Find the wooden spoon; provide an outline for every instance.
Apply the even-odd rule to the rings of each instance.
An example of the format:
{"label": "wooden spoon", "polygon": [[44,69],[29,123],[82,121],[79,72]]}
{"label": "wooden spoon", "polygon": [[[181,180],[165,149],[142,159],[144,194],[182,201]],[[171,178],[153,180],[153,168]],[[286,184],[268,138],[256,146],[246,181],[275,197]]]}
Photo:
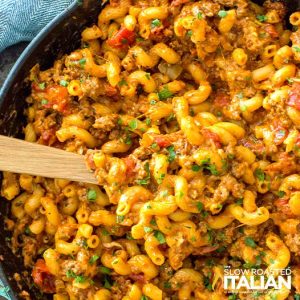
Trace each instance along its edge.
{"label": "wooden spoon", "polygon": [[15,173],[21,173],[51,178],[56,178],[67,179],[73,181],[78,181],[88,183],[97,184],[97,181],[92,172],[88,170],[84,160],[84,156],[51,147],[46,146],[0,135],[0,171],[7,171]]}

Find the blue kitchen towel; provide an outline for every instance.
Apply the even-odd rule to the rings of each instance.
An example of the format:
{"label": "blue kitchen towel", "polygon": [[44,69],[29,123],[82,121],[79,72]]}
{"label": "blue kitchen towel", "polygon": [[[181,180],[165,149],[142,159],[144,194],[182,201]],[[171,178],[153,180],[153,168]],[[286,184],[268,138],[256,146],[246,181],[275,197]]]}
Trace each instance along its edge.
{"label": "blue kitchen towel", "polygon": [[21,41],[29,41],[33,39],[42,28],[46,25],[57,15],[67,8],[70,4],[77,0],[0,0],[0,52],[9,46],[17,43]]}

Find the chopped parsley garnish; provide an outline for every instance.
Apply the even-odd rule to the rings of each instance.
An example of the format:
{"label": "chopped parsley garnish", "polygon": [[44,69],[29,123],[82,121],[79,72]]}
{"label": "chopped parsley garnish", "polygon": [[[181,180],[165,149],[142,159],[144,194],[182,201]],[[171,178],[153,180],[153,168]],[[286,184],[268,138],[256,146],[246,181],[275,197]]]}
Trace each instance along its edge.
{"label": "chopped parsley garnish", "polygon": [[225,10],[221,10],[218,12],[218,16],[221,18],[223,18],[227,16],[227,12]]}
{"label": "chopped parsley garnish", "polygon": [[242,112],[248,111],[247,110],[247,106],[245,105],[240,105],[240,108]]}
{"label": "chopped parsley garnish", "polygon": [[164,288],[168,289],[171,288],[171,283],[169,282],[164,282]]}
{"label": "chopped parsley garnish", "polygon": [[83,68],[84,67],[86,63],[86,59],[84,58],[83,58],[79,60],[79,65]]}
{"label": "chopped parsley garnish", "polygon": [[164,244],[166,242],[165,237],[163,233],[157,230],[154,231],[154,236],[158,241],[160,244]]}
{"label": "chopped parsley garnish", "polygon": [[112,286],[109,280],[110,280],[110,277],[106,275],[104,277],[104,285],[103,283],[104,288],[109,289],[111,289]]}
{"label": "chopped parsley garnish", "polygon": [[149,118],[148,117],[145,121],[146,125],[149,126],[151,125],[151,119]]}
{"label": "chopped parsley garnish", "polygon": [[196,164],[193,164],[191,168],[193,170],[191,171],[197,172],[201,170],[202,168],[202,167]]}
{"label": "chopped parsley garnish", "polygon": [[132,119],[128,124],[131,130],[133,130],[137,129],[138,125],[138,123],[136,119]]}
{"label": "chopped parsley garnish", "polygon": [[38,85],[41,90],[44,90],[46,86],[46,83],[44,82],[40,83]]}
{"label": "chopped parsley garnish", "polygon": [[146,176],[145,178],[137,180],[137,183],[140,185],[145,185],[149,184],[150,178],[150,169],[149,162],[147,162],[144,167],[145,170],[147,175]]}
{"label": "chopped parsley garnish", "polygon": [[158,178],[156,178],[158,184],[161,184],[162,183],[164,178],[165,178],[165,174],[160,174]]}
{"label": "chopped parsley garnish", "polygon": [[140,299],[141,300],[149,300],[149,298],[147,296],[143,295],[142,296]]}
{"label": "chopped parsley garnish", "polygon": [[285,196],[285,192],[283,191],[279,191],[277,194],[279,198],[283,198]]}
{"label": "chopped parsley garnish", "polygon": [[116,222],[118,223],[122,223],[124,221],[125,217],[126,216],[121,215],[117,215],[116,218]]}
{"label": "chopped parsley garnish", "polygon": [[77,275],[73,272],[75,271],[70,270],[69,269],[66,273],[67,278],[75,278]]}
{"label": "chopped parsley garnish", "polygon": [[32,234],[31,230],[30,230],[29,226],[26,226],[24,231],[26,235],[28,235]]}
{"label": "chopped parsley garnish", "polygon": [[213,290],[212,285],[210,281],[211,276],[205,276],[204,279],[204,284],[205,288],[209,290],[210,291],[212,291]]}
{"label": "chopped parsley garnish", "polygon": [[167,147],[167,151],[169,152],[168,159],[169,162],[173,162],[174,161],[176,157],[176,153],[174,149],[174,145],[170,145],[172,146]]}
{"label": "chopped parsley garnish", "polygon": [[89,189],[87,193],[87,199],[92,202],[94,202],[96,200],[97,196],[97,194],[95,190],[93,189]]}
{"label": "chopped parsley garnish", "polygon": [[156,221],[153,217],[150,222],[151,225],[156,226],[157,226],[157,225]]}
{"label": "chopped parsley garnish", "polygon": [[158,96],[160,100],[165,100],[173,96],[173,93],[169,91],[169,90],[168,86],[164,86],[163,89],[158,92]]}
{"label": "chopped parsley garnish", "polygon": [[203,19],[203,16],[201,12],[198,12],[197,17],[199,20]]}
{"label": "chopped parsley garnish", "polygon": [[155,105],[157,101],[153,99],[150,101],[150,105]]}
{"label": "chopped parsley garnish", "polygon": [[89,264],[91,265],[95,263],[99,258],[99,256],[97,255],[93,255],[89,260]]}
{"label": "chopped parsley garnish", "polygon": [[255,248],[257,245],[254,240],[250,237],[245,237],[245,244],[250,247],[253,248]]}
{"label": "chopped parsley garnish", "polygon": [[188,30],[187,32],[187,36],[190,37],[193,35],[193,31],[192,30]]}
{"label": "chopped parsley garnish", "polygon": [[152,143],[151,146],[152,149],[154,149],[158,147],[158,144],[156,143]]}
{"label": "chopped parsley garnish", "polygon": [[41,102],[42,105],[44,105],[48,104],[48,100],[46,99],[42,99]]}
{"label": "chopped parsley garnish", "polygon": [[151,26],[152,28],[159,27],[162,25],[161,21],[159,19],[155,19],[151,22]]}
{"label": "chopped parsley garnish", "polygon": [[242,205],[243,203],[243,198],[241,198],[237,200],[236,203],[238,205]]}
{"label": "chopped parsley garnish", "polygon": [[61,86],[67,87],[69,83],[68,81],[64,80],[60,80],[60,82],[59,82]]}
{"label": "chopped parsley garnish", "polygon": [[294,300],[300,300],[300,294],[295,294],[294,296]]}
{"label": "chopped parsley garnish", "polygon": [[111,273],[111,269],[108,268],[104,266],[101,266],[100,269],[101,273],[106,274],[107,274],[107,275]]}
{"label": "chopped parsley garnish", "polygon": [[146,73],[145,75],[146,79],[150,80],[150,73]]}
{"label": "chopped parsley garnish", "polygon": [[121,86],[128,85],[125,79],[121,79],[123,80],[119,81],[118,85],[121,87]]}
{"label": "chopped parsley garnish", "polygon": [[150,227],[145,226],[144,229],[145,233],[149,233],[153,231],[154,230]]}
{"label": "chopped parsley garnish", "polygon": [[293,48],[298,54],[300,51],[300,47],[296,46],[293,46]]}
{"label": "chopped parsley garnish", "polygon": [[202,212],[204,208],[204,206],[202,202],[197,202],[197,204],[196,205],[199,212]]}
{"label": "chopped parsley garnish", "polygon": [[78,283],[82,283],[86,281],[87,280],[85,276],[83,275],[78,275],[77,277],[76,275],[75,282]]}
{"label": "chopped parsley garnish", "polygon": [[265,179],[265,173],[259,168],[257,168],[254,172],[255,177],[260,181],[264,181]]}
{"label": "chopped parsley garnish", "polygon": [[264,15],[257,15],[256,18],[258,21],[263,22],[267,21],[267,17]]}
{"label": "chopped parsley garnish", "polygon": [[126,143],[124,144],[131,145],[132,143],[131,136],[129,135],[127,135],[124,141]]}

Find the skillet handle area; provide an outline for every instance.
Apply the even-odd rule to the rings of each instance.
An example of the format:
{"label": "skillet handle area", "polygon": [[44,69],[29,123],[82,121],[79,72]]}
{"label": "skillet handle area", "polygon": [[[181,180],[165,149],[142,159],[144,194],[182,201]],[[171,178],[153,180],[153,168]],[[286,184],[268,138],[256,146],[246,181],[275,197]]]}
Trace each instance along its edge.
{"label": "skillet handle area", "polygon": [[51,178],[59,178],[88,183],[97,184],[96,177],[88,170],[84,160],[84,156],[62,150],[17,139],[0,135],[0,171],[7,171],[15,173],[21,173]]}

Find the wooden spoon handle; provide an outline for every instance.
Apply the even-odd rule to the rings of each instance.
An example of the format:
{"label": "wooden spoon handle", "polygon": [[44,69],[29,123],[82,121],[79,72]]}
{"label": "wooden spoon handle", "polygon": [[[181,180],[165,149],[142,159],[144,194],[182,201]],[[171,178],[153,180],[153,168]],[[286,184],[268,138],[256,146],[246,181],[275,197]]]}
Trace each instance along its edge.
{"label": "wooden spoon handle", "polygon": [[5,171],[9,171],[15,173],[21,173],[52,178],[59,178],[88,183],[98,184],[94,175],[87,168],[84,160],[84,156],[51,147],[46,146],[0,135],[0,170]]}

